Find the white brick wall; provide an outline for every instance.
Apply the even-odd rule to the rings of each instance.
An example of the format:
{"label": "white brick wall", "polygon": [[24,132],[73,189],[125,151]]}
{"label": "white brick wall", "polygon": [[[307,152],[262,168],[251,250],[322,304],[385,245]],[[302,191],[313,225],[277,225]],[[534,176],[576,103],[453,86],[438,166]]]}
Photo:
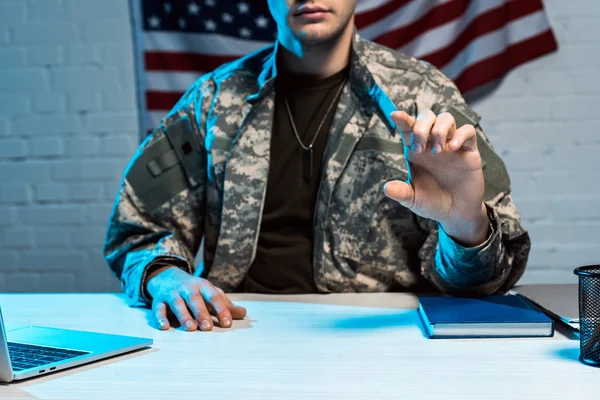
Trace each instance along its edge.
{"label": "white brick wall", "polygon": [[138,141],[138,122],[130,20],[127,0],[0,0],[0,291],[69,291],[88,290],[97,291],[118,290],[118,282],[109,271],[102,257],[101,250],[105,228],[123,169],[134,152]]}
{"label": "white brick wall", "polygon": [[[101,254],[104,231],[122,172],[137,145],[138,122],[130,20],[127,0],[0,0],[0,291],[95,291],[118,290],[117,281],[110,274]],[[559,52],[530,63],[512,72],[488,96],[472,104],[483,117],[483,126],[507,164],[512,177],[515,199],[534,242],[529,266],[523,282],[563,282],[575,280],[571,270],[578,265],[600,261],[600,180],[595,169],[599,167],[600,142],[598,106],[600,102],[600,40],[600,3],[596,0],[545,0],[560,46]]]}

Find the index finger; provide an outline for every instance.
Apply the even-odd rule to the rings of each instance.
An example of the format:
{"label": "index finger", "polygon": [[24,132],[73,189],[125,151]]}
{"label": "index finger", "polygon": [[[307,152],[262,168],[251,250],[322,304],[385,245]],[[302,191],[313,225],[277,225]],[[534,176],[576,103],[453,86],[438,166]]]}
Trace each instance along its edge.
{"label": "index finger", "polygon": [[403,111],[396,111],[391,113],[392,120],[396,123],[397,129],[400,133],[403,141],[406,146],[410,146],[411,140],[411,133],[416,122],[416,119]]}

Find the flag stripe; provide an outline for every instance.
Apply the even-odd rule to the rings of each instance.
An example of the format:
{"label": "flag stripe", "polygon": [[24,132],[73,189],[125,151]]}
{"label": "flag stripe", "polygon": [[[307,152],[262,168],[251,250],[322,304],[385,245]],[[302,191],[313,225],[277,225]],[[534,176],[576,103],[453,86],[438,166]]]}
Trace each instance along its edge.
{"label": "flag stripe", "polygon": [[153,110],[169,110],[179,99],[183,94],[183,92],[174,92],[146,90],[146,102],[148,109]]}
{"label": "flag stripe", "polygon": [[183,72],[173,73],[166,71],[148,71],[144,77],[144,87],[150,90],[162,92],[174,91],[183,93],[201,76],[203,72]]}
{"label": "flag stripe", "polygon": [[[502,29],[496,30],[480,37],[461,49],[450,62],[442,67],[443,72],[453,80],[460,75],[464,69],[475,63],[479,62],[489,57],[492,57],[506,50],[508,46],[521,42],[548,30],[548,26],[542,13],[537,13],[512,22]],[[423,58],[428,61],[428,56]]]}
{"label": "flag stripe", "polygon": [[485,83],[490,82],[501,77],[511,69],[526,62],[556,50],[558,46],[555,38],[551,30],[547,31],[529,39],[508,47],[501,53],[473,65],[466,69],[455,79],[455,83],[467,91]]}
{"label": "flag stripe", "polygon": [[144,126],[146,127],[145,131],[147,134],[147,131],[155,128],[159,126],[162,120],[168,112],[172,105],[167,109],[162,109],[150,111],[147,112],[144,119]]}
{"label": "flag stripe", "polygon": [[[531,6],[522,5],[518,7],[514,7],[514,3],[507,3],[503,6],[495,9],[477,17],[450,45],[438,51],[425,55],[418,55],[434,65],[444,66],[460,51],[476,38],[495,31],[503,31],[508,34],[512,28],[502,29],[504,26],[513,21],[539,11],[539,7],[535,7],[535,3],[525,2]],[[538,32],[544,31],[549,27],[545,25]],[[545,15],[540,12],[539,16],[545,20]]]}
{"label": "flag stripe", "polygon": [[401,9],[409,3],[417,3],[420,1],[410,0],[391,0],[375,8],[368,11],[364,11],[356,14],[355,17],[355,24],[358,29],[361,29],[370,25],[374,23],[382,20]]}
{"label": "flag stripe", "polygon": [[148,52],[157,51],[171,51],[175,53],[188,52],[196,52],[201,50],[203,54],[220,56],[231,54],[247,54],[273,43],[271,42],[241,39],[215,33],[180,33],[156,31],[150,31],[143,34],[144,50]]}
{"label": "flag stripe", "polygon": [[370,0],[368,1],[358,1],[356,7],[356,12],[357,16],[368,11],[378,8],[386,4],[392,2],[397,1],[399,0]]}
{"label": "flag stripe", "polygon": [[393,48],[398,48],[420,36],[425,32],[432,29],[450,22],[464,14],[469,5],[469,1],[454,1],[443,4],[431,9],[419,19],[408,25],[401,28],[388,31],[378,36],[374,40],[386,46]]}
{"label": "flag stripe", "polygon": [[233,60],[242,56],[242,55],[221,56],[191,53],[159,52],[155,51],[145,53],[144,60],[147,70],[152,71],[168,71],[189,72],[210,71],[215,69],[225,63]]}
{"label": "flag stripe", "polygon": [[[398,46],[393,47],[405,54],[409,54],[414,57],[418,58],[450,45],[456,38],[459,35],[478,17],[482,14],[502,6],[506,0],[489,0],[484,2],[480,1],[474,2],[468,7],[461,17],[436,26],[420,27],[416,24],[413,24],[410,29],[394,31],[398,37],[404,37],[407,39],[398,40]],[[413,32],[421,32],[417,37]],[[423,31],[419,31],[419,29],[424,29]]]}
{"label": "flag stripe", "polygon": [[370,24],[359,29],[361,36],[367,39],[375,41],[386,32],[402,28],[410,25],[418,21],[428,14],[432,8],[436,8],[457,1],[455,0],[414,0],[407,3],[396,11],[390,14],[385,14],[380,20],[375,23]]}

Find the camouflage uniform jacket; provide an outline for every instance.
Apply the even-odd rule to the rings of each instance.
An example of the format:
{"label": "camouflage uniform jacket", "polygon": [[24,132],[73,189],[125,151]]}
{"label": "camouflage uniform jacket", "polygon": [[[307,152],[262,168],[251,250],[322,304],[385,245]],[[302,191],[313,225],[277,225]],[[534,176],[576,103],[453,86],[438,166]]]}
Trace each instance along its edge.
{"label": "camouflage uniform jacket", "polygon": [[[479,116],[471,111],[452,82],[432,66],[362,39],[356,34],[352,47],[350,78],[342,93],[329,134],[314,219],[313,271],[317,289],[322,292],[353,292],[433,289],[451,293],[490,293],[509,290],[523,274],[530,247],[529,236],[522,226],[510,194],[508,177],[504,165],[489,145],[478,124]],[[269,166],[270,141],[275,99],[276,57],[278,43],[201,76],[183,96],[153,133],[142,144],[127,169],[109,223],[104,251],[109,265],[119,279],[133,306],[148,303],[142,286],[150,266],[159,263],[171,264],[209,280],[226,291],[233,291],[241,283],[255,256]],[[485,243],[475,248],[463,248],[446,235],[436,222],[419,217],[386,197],[382,188],[389,179],[407,180],[410,172],[403,155],[404,147],[389,114],[398,108],[414,116],[424,109],[452,112],[459,125],[470,123],[477,127],[486,183],[485,198],[493,232]],[[194,258],[204,238],[203,262],[194,267]]]}

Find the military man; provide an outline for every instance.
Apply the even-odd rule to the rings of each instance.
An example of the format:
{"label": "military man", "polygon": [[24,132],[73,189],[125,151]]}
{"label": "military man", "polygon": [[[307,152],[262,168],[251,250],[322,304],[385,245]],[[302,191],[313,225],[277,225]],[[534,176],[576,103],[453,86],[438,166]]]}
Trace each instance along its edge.
{"label": "military man", "polygon": [[[245,318],[246,310],[229,301],[226,292],[301,293],[399,291],[436,291],[458,295],[476,295],[506,292],[524,273],[531,242],[512,201],[507,172],[481,129],[478,116],[466,104],[454,84],[434,67],[360,38],[354,26],[355,0],[268,0],[268,5],[279,30],[274,44],[204,75],[195,82],[138,150],[125,174],[108,228],[104,255],[133,305],[151,305],[158,328],[169,329],[171,312],[187,331],[213,329],[213,313],[221,327],[231,327],[233,319]],[[193,260],[203,240],[202,262],[196,267]]]}

